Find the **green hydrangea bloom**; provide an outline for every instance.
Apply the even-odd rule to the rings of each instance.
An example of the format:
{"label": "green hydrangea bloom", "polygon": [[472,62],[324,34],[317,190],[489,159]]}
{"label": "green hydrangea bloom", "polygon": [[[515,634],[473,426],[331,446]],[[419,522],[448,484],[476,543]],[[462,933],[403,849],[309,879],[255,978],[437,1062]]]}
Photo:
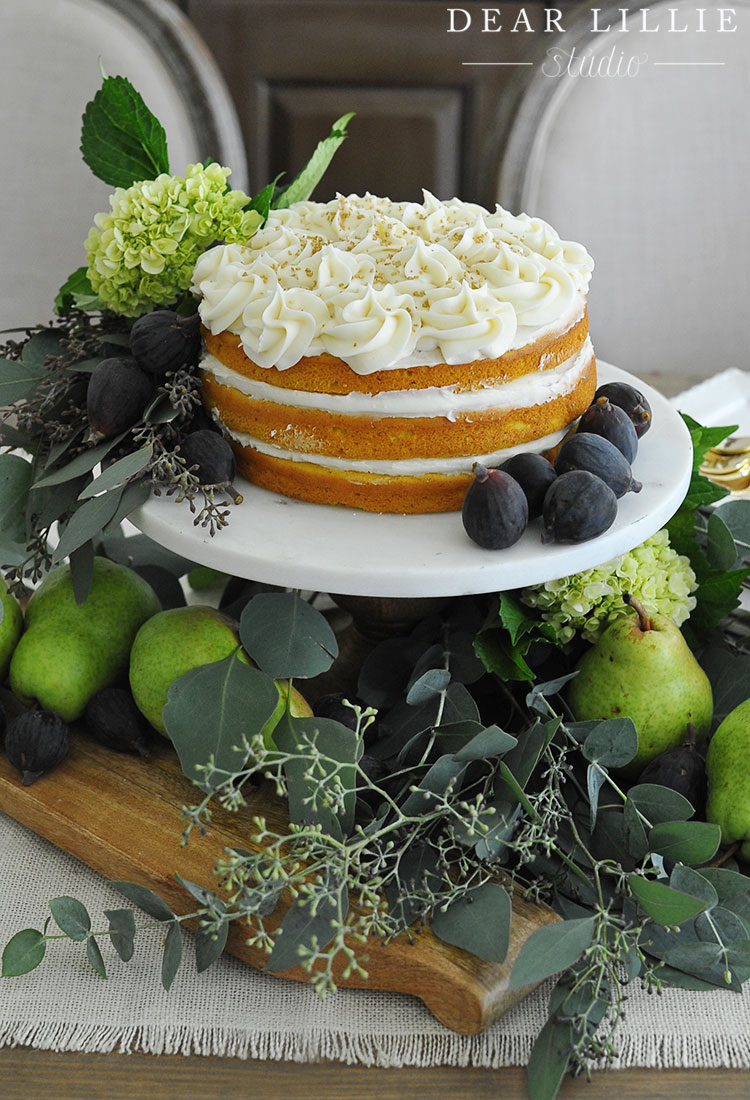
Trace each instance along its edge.
{"label": "green hydrangea bloom", "polygon": [[126,316],[138,316],[154,307],[172,304],[191,284],[194,266],[201,252],[217,241],[242,242],[250,238],[262,222],[262,216],[255,210],[242,210],[250,200],[243,192],[228,189],[227,180],[231,170],[213,163],[205,167],[201,164],[189,165],[184,178],[162,174],[155,179],[135,183],[127,189],[117,188],[110,199],[110,212],[97,214],[86,241],[89,281],[105,308]]}
{"label": "green hydrangea bloom", "polygon": [[679,626],[686,620],[697,603],[692,593],[697,589],[696,577],[686,556],[677,554],[670,545],[668,532],[662,529],[634,549],[604,564],[567,577],[524,588],[519,594],[522,602],[541,611],[542,618],[554,625],[562,642],[570,641],[578,631],[589,642],[595,642],[606,626],[616,618],[630,612],[622,597],[628,591],[639,600],[650,614],[660,613],[670,618]]}

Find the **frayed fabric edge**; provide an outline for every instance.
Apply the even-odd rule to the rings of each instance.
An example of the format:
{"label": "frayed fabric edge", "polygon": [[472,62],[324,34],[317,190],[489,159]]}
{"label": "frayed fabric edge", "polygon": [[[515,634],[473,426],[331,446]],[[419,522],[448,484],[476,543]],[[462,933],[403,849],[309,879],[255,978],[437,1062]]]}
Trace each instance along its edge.
{"label": "frayed fabric edge", "polygon": [[[355,1035],[325,1031],[299,1035],[284,1035],[277,1032],[248,1033],[239,1029],[182,1027],[151,1025],[127,1028],[65,1023],[7,1023],[0,1028],[0,1046],[21,1046],[62,1052],[216,1056],[249,1060],[312,1062],[330,1061],[381,1068],[446,1065],[491,1068],[525,1065],[533,1043],[529,1037],[500,1035],[493,1039],[453,1035]],[[608,1068],[750,1068],[750,1038],[713,1036],[654,1036],[620,1036],[617,1055]]]}

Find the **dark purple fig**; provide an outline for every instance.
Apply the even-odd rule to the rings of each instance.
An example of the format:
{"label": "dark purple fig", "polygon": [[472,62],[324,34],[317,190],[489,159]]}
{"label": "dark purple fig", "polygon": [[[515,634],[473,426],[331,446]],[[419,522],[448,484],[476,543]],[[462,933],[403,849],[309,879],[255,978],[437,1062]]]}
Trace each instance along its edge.
{"label": "dark purple fig", "polygon": [[707,784],[705,760],[695,748],[695,727],[689,724],[687,739],[683,744],[665,751],[649,761],[638,778],[638,784],[654,784],[670,788],[685,797],[692,805],[698,816],[703,812],[707,791]]}
{"label": "dark purple fig", "polygon": [[502,549],[513,545],[522,535],[528,524],[528,505],[524,491],[516,480],[504,471],[497,469],[488,469],[479,463],[474,463],[474,478],[465,495],[462,511],[463,525],[469,537],[480,546],[486,549]]}
{"label": "dark purple fig", "polygon": [[556,476],[555,468],[543,455],[533,452],[523,452],[512,456],[497,467],[508,474],[519,483],[527,499],[529,521],[541,515],[544,497],[548,488]]}
{"label": "dark purple fig", "polygon": [[136,705],[132,695],[126,688],[111,687],[99,691],[87,704],[84,714],[85,725],[89,733],[104,746],[122,752],[133,752],[145,757],[149,754],[148,739],[150,727]]}
{"label": "dark purple fig", "polygon": [[197,365],[201,345],[200,318],[197,313],[184,317],[173,311],[162,309],[146,314],[135,321],[130,333],[130,349],[140,366],[151,374],[160,375],[186,367]]}
{"label": "dark purple fig", "polygon": [[224,489],[233,499],[236,504],[242,503],[242,497],[231,483],[237,474],[236,460],[231,447],[224,437],[217,432],[206,429],[201,429],[186,436],[179,445],[178,451],[188,470],[194,473],[202,485],[215,485]]}
{"label": "dark purple fig", "polygon": [[96,440],[109,439],[124,431],[138,421],[154,392],[154,380],[131,358],[114,357],[102,360],[95,368],[89,379],[87,391],[87,412],[92,437]]}
{"label": "dark purple fig", "polygon": [[649,429],[652,422],[652,411],[649,403],[643,394],[638,390],[626,383],[620,382],[603,383],[597,390],[594,397],[594,402],[601,397],[607,398],[612,404],[622,408],[632,421],[637,435],[640,439]]}
{"label": "dark purple fig", "polygon": [[633,423],[625,411],[604,397],[600,397],[582,414],[577,428],[577,432],[588,432],[602,436],[607,439],[622,452],[628,462],[632,464],[637,453],[638,439]]}
{"label": "dark purple fig", "polygon": [[52,770],[67,756],[69,749],[69,726],[57,713],[46,710],[24,711],[11,721],[6,731],[5,750],[10,763],[21,772],[23,785],[31,785],[43,774]]}
{"label": "dark purple fig", "polygon": [[558,476],[549,489],[545,497],[543,512],[544,531],[542,537],[542,542],[581,542],[598,536],[608,529],[615,520],[617,512],[617,499],[611,488],[600,478],[586,470],[571,470]]}
{"label": "dark purple fig", "polygon": [[555,462],[555,469],[558,475],[576,469],[587,470],[599,477],[612,489],[616,497],[620,498],[630,491],[639,492],[642,487],[641,483],[633,479],[631,468],[621,451],[612,444],[605,437],[585,432],[577,432],[564,443]]}

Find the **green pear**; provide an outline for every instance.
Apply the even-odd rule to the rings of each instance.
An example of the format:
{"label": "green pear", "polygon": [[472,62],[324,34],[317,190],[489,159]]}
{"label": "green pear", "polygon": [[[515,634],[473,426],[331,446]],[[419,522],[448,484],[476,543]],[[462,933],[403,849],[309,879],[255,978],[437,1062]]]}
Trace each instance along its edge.
{"label": "green pear", "polygon": [[721,827],[722,845],[729,845],[741,840],[740,854],[742,859],[750,861],[750,770],[747,765],[750,752],[750,698],[732,710],[722,721],[711,738],[706,759],[708,794],[706,809],[706,820]]}
{"label": "green pear", "polygon": [[[235,621],[210,606],[190,605],[160,612],[141,627],[134,641],[130,658],[130,687],[137,705],[151,725],[164,736],[168,736],[161,717],[171,683],[195,668],[225,659],[235,653],[248,664],[252,663],[242,648]],[[285,710],[287,685],[278,681],[279,703],[263,731],[265,743],[270,746],[272,732]],[[295,716],[309,716],[312,712],[300,693],[293,687],[290,709]]]}
{"label": "green pear", "polygon": [[7,675],[12,655],[21,636],[23,629],[23,614],[20,606],[16,600],[7,590],[7,586],[4,579],[0,576],[0,602],[2,606],[2,619],[0,623],[0,680],[4,680]]}
{"label": "green pear", "polygon": [[577,664],[578,674],[568,685],[568,702],[576,719],[585,720],[630,717],[636,727],[639,742],[637,754],[625,771],[634,775],[649,761],[661,753],[682,743],[688,723],[694,724],[697,742],[707,736],[713,716],[713,698],[710,682],[689,648],[680,630],[672,620],[659,614],[648,616],[640,604],[631,597],[627,600],[636,613],[619,618],[610,624]]}
{"label": "green pear", "polygon": [[140,626],[160,609],[159,601],[150,585],[131,569],[97,556],[93,564],[93,577],[89,596],[81,606],[76,603],[69,564],[52,570],[33,594],[26,609],[26,629],[14,651],[10,666],[10,685],[14,693],[29,706],[35,703],[58,714],[66,721],[72,721],[82,715],[89,700],[99,691],[114,684],[127,671],[131,645]]}

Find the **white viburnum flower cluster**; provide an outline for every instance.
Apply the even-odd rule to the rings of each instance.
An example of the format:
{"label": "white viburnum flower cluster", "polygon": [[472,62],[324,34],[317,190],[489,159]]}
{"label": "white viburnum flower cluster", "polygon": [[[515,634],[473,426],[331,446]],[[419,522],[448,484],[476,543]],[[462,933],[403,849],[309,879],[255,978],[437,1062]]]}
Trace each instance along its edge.
{"label": "white viburnum flower cluster", "polygon": [[686,556],[677,554],[670,544],[667,530],[662,529],[634,549],[606,563],[563,578],[524,588],[519,594],[521,602],[540,611],[543,619],[554,626],[561,642],[569,642],[578,632],[588,642],[595,642],[607,625],[619,616],[630,613],[622,595],[628,591],[639,600],[649,614],[658,613],[670,618],[679,626],[686,620],[695,606],[696,577]]}

